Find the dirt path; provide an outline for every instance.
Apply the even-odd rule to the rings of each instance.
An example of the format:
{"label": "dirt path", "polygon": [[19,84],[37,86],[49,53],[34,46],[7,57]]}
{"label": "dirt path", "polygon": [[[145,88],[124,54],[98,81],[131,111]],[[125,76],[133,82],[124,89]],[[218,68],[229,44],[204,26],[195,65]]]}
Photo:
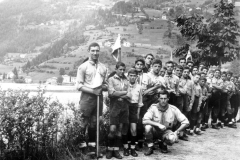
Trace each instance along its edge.
{"label": "dirt path", "polygon": [[[184,141],[180,141],[172,146],[169,146],[168,149],[170,152],[166,154],[163,154],[156,149],[153,155],[147,157],[143,155],[143,152],[138,152],[140,157],[134,158],[131,156],[122,158],[129,160],[162,160],[240,160],[240,123],[237,124],[238,128],[236,129],[228,128],[228,127],[221,129],[218,131],[210,128],[200,136],[195,135],[190,137],[188,142]],[[121,154],[122,156],[122,151]],[[111,158],[114,159],[116,158]]]}

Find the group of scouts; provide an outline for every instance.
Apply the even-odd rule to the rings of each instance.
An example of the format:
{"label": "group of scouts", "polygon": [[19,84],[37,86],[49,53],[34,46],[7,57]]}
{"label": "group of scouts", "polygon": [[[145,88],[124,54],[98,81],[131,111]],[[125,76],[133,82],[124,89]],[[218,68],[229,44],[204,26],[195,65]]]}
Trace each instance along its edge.
{"label": "group of scouts", "polygon": [[179,64],[172,61],[166,62],[164,68],[161,59],[154,59],[153,54],[147,54],[144,59],[137,59],[132,68],[126,71],[126,65],[122,62],[117,62],[114,73],[108,74],[107,69],[99,60],[100,46],[96,43],[91,43],[88,49],[89,55],[89,59],[79,66],[77,74],[77,89],[82,92],[79,103],[82,122],[83,131],[88,130],[88,144],[82,142],[81,147],[84,151],[88,146],[88,153],[95,155],[96,139],[97,102],[98,96],[100,101],[99,106],[101,117],[103,108],[103,91],[108,91],[108,96],[110,100],[109,110],[110,124],[106,156],[107,160],[113,157],[120,159],[124,158],[119,152],[119,148],[123,146],[123,155],[137,157],[138,153],[135,151],[140,151],[144,143],[148,148],[144,154],[146,156],[152,155],[155,149],[155,144],[158,144],[162,153],[168,153],[167,145],[171,145],[181,140],[188,141],[188,135],[198,134],[199,135],[209,127],[209,118],[211,112],[211,127],[217,130],[226,126],[236,128],[236,118],[238,111],[240,95],[239,90],[240,78],[234,75],[230,72],[222,72],[219,69],[209,70],[203,63],[196,67],[192,61],[188,61],[184,58],[179,58]]}

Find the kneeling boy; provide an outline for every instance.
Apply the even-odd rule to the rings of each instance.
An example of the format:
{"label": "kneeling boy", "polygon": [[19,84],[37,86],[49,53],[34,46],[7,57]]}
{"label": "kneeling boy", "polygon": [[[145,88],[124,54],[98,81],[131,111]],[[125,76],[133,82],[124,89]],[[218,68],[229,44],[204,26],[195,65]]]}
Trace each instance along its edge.
{"label": "kneeling boy", "polygon": [[[153,142],[154,138],[161,139],[161,141],[159,145],[160,148],[163,153],[167,153],[167,144],[171,145],[176,142],[179,132],[184,130],[189,124],[189,122],[187,118],[182,114],[178,108],[172,105],[168,104],[169,98],[169,93],[165,90],[164,90],[159,93],[159,103],[151,105],[147,112],[144,116],[143,121],[144,126],[145,124],[145,135],[146,141],[148,145],[148,149],[146,153],[143,153],[147,156],[152,154],[153,152]],[[181,123],[180,127],[174,132],[173,133],[172,128],[177,121]]]}

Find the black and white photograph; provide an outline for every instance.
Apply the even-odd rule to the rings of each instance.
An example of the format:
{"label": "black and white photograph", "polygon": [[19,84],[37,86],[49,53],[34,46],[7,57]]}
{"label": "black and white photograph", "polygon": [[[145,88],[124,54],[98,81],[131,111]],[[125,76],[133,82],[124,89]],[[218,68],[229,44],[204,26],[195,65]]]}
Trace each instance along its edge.
{"label": "black and white photograph", "polygon": [[240,0],[0,0],[0,160],[105,160],[109,159],[144,160],[240,160]]}

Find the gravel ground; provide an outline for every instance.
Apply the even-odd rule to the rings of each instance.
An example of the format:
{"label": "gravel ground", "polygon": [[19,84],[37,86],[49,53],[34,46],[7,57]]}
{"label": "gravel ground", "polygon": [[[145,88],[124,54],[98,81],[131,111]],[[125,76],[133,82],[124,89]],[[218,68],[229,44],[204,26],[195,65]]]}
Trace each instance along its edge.
{"label": "gravel ground", "polygon": [[[143,152],[138,152],[139,156],[135,158],[131,156],[122,158],[129,160],[162,160],[240,160],[240,123],[237,123],[238,128],[236,129],[226,127],[222,129],[217,130],[210,128],[201,135],[194,135],[190,137],[188,142],[179,140],[180,141],[172,146],[168,146],[169,153],[165,154],[161,153],[158,149],[153,152],[155,153],[150,156],[144,156]],[[105,156],[101,159],[106,159]],[[142,149],[146,151],[146,148]],[[122,151],[121,154],[122,156]],[[116,158],[111,158],[114,159]]]}

